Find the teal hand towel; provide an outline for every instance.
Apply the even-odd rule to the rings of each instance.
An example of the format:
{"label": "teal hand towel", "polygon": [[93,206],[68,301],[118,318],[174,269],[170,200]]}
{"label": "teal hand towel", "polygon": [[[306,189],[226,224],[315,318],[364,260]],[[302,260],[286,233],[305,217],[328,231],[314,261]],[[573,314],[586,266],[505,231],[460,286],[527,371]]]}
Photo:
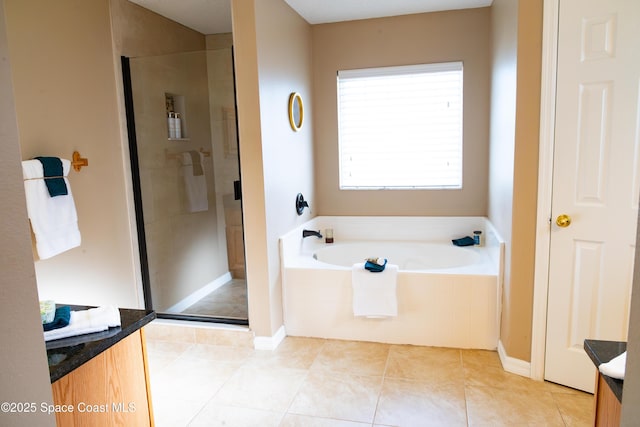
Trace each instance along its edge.
{"label": "teal hand towel", "polygon": [[473,238],[469,236],[465,236],[465,237],[457,239],[452,239],[452,243],[457,246],[471,246],[475,244],[475,242]]}
{"label": "teal hand towel", "polygon": [[50,196],[53,197],[63,195],[68,195],[68,190],[65,181],[63,177],[64,175],[62,161],[57,157],[46,157],[38,156],[40,157],[34,157],[42,163],[45,183],[47,187]]}
{"label": "teal hand towel", "polygon": [[370,258],[366,260],[364,268],[369,271],[372,272],[380,272],[384,271],[385,268],[387,263],[387,259],[377,258]]}
{"label": "teal hand towel", "polygon": [[68,326],[70,321],[70,315],[71,313],[69,305],[56,308],[54,319],[52,322],[43,324],[44,331],[48,331]]}

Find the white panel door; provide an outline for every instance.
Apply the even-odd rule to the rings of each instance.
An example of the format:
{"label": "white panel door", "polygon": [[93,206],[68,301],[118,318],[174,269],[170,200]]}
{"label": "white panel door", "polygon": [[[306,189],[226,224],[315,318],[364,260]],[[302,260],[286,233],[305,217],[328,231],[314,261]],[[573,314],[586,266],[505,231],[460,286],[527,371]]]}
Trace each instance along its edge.
{"label": "white panel door", "polygon": [[[559,0],[559,20],[557,86],[549,282],[545,368],[545,379],[572,387],[592,392],[594,387],[595,368],[583,349],[583,339],[626,340],[633,264],[639,188],[639,157],[640,0]],[[561,219],[565,214],[570,223]]]}

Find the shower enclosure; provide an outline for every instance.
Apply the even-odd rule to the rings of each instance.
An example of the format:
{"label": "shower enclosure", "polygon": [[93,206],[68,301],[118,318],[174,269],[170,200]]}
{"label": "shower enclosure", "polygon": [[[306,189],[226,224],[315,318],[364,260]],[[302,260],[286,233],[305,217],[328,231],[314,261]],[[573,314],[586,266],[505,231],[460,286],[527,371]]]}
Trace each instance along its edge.
{"label": "shower enclosure", "polygon": [[243,324],[248,324],[241,199],[232,48],[226,48],[149,57],[122,58],[130,152],[142,273],[147,308],[156,310],[159,317]]}

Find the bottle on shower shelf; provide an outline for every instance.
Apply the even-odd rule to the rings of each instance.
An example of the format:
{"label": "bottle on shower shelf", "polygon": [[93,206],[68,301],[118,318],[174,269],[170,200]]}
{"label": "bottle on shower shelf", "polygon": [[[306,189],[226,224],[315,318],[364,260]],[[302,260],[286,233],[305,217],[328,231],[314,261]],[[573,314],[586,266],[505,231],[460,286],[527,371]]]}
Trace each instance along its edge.
{"label": "bottle on shower shelf", "polygon": [[174,113],[174,118],[175,134],[175,138],[179,139],[182,138],[181,123],[180,113]]}
{"label": "bottle on shower shelf", "polygon": [[167,115],[168,133],[168,137],[172,139],[177,137],[176,136],[175,121],[174,115],[175,117],[175,112],[168,112]]}

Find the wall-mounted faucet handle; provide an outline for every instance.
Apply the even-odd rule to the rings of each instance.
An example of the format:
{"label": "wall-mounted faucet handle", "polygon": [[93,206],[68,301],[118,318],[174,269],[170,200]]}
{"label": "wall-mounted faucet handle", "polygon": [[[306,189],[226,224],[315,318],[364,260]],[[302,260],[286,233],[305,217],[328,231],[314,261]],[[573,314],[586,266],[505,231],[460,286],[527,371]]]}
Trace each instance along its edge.
{"label": "wall-mounted faucet handle", "polygon": [[302,215],[303,211],[305,207],[309,207],[308,203],[305,201],[303,195],[299,192],[296,197],[296,211],[298,215]]}

